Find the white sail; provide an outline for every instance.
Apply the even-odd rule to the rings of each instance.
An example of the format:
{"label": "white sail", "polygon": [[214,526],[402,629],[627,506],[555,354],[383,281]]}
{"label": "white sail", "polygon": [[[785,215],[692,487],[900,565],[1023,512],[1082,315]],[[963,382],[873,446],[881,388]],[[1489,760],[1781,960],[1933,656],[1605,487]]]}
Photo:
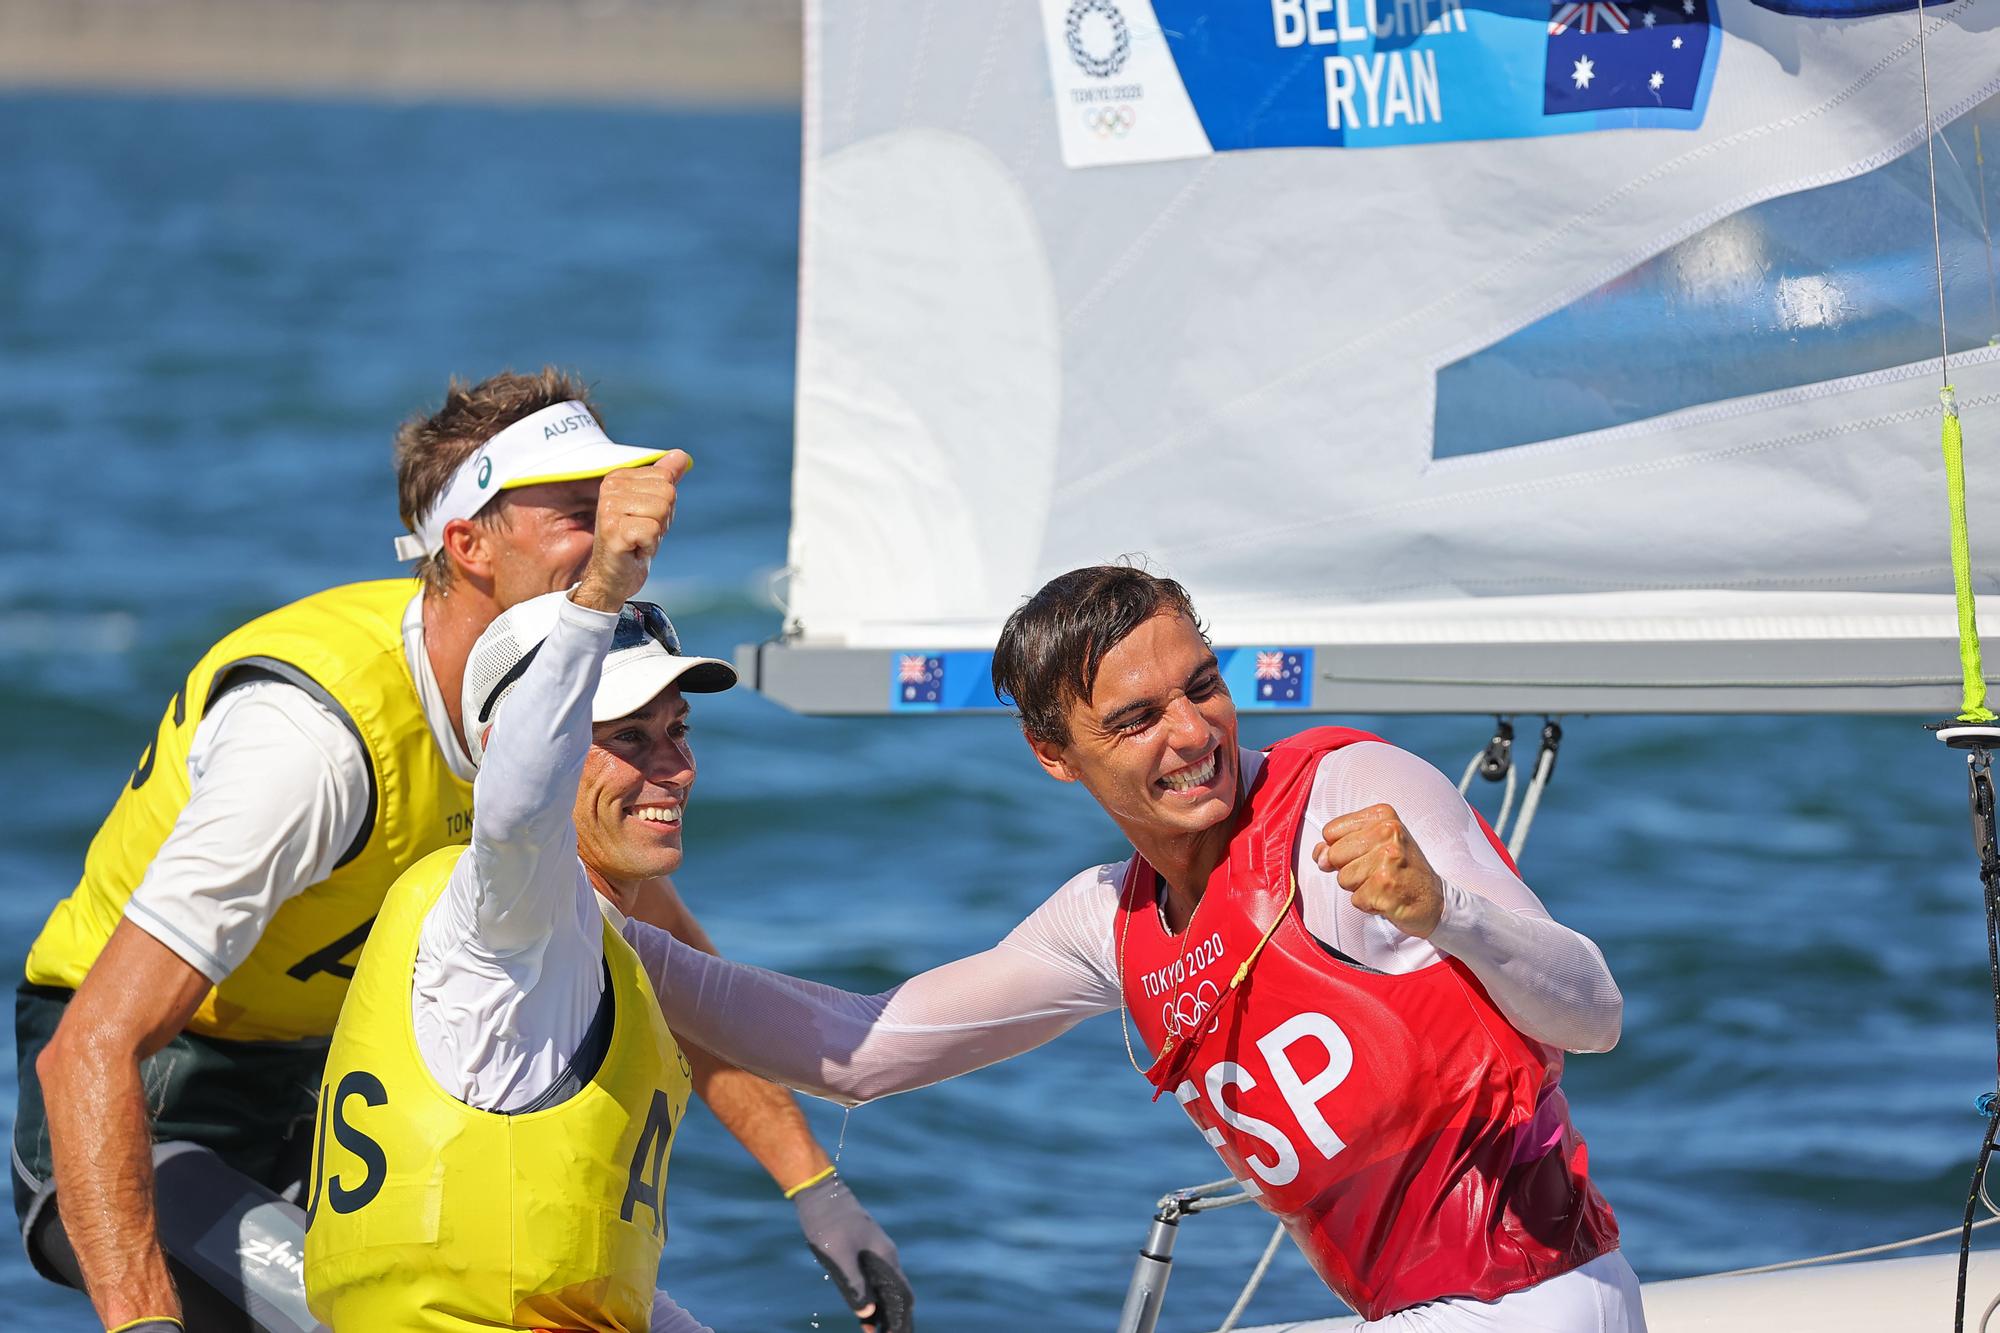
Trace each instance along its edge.
{"label": "white sail", "polygon": [[1938,447],[1939,332],[1925,154],[1923,56],[1935,122],[1953,378],[1967,419],[1977,584],[2000,570],[2000,470],[1978,448],[2000,435],[2000,310],[1993,298],[1985,135],[1999,153],[2000,5],[1957,0],[1911,12],[1842,19],[1800,17],[1745,0],[1568,5],[1509,0],[1010,1],[980,6],[852,0],[808,6],[800,331],[788,638],[753,661],[761,687],[794,706],[831,712],[987,704],[979,656],[1020,598],[1060,570],[1135,554],[1188,585],[1218,645],[1242,648],[1232,685],[1292,672],[1274,704],[1348,710],[1947,710],[1957,696],[1943,480]]}

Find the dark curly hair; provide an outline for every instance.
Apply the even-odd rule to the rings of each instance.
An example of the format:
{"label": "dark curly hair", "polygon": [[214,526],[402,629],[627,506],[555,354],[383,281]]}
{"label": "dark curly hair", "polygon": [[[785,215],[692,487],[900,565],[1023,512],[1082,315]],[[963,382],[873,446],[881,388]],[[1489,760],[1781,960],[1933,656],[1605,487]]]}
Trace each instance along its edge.
{"label": "dark curly hair", "polygon": [[1051,579],[1010,616],[1001,633],[993,658],[992,677],[996,694],[1012,702],[1024,731],[1031,739],[1064,746],[1070,740],[1066,717],[1072,704],[1090,699],[1101,664],[1109,651],[1147,620],[1164,612],[1179,612],[1206,635],[1186,590],[1179,584],[1126,563],[1079,568]]}

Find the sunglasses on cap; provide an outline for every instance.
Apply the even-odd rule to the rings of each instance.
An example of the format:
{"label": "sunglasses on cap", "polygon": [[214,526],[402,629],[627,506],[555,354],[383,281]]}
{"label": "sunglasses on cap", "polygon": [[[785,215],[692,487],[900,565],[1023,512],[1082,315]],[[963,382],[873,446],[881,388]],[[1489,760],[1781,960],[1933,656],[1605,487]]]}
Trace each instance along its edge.
{"label": "sunglasses on cap", "polygon": [[629,601],[622,608],[614,630],[610,650],[614,652],[642,645],[648,639],[658,643],[669,655],[682,656],[681,642],[671,621],[659,605],[642,601]]}
{"label": "sunglasses on cap", "polygon": [[[684,656],[677,632],[666,614],[658,605],[647,602],[628,602],[621,609],[610,648],[612,653],[642,645],[648,641],[657,642],[670,656]],[[488,722],[503,693],[522,677],[541,650],[543,643],[537,642],[494,682],[478,712],[478,722]]]}

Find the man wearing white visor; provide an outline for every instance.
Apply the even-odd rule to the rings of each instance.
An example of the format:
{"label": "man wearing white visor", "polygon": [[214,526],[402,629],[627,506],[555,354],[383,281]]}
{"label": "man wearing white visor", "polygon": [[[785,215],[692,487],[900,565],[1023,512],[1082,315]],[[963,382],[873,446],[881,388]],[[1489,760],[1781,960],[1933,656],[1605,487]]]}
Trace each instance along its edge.
{"label": "man wearing white visor", "polygon": [[[315,1092],[328,1038],[385,889],[414,862],[470,835],[473,765],[462,741],[461,696],[471,645],[503,609],[576,583],[588,562],[603,476],[655,462],[662,452],[610,440],[578,380],[549,369],[450,385],[441,408],[403,424],[394,451],[400,505],[417,577],[345,585],[319,592],[237,627],[204,653],[173,698],[88,851],[77,888],[55,907],[30,953],[15,1007],[19,1089],[13,1148],[15,1198],[30,1261],[47,1278],[86,1289],[104,1326],[311,1329],[296,1265]],[[696,1054],[697,1090],[784,1190],[808,1181],[829,1163],[787,1093]],[[699,945],[706,939],[667,886],[641,909]],[[848,1235],[874,1227],[848,1194]],[[858,1275],[854,1253],[833,1256]]]}
{"label": "man wearing white visor", "polygon": [[415,522],[415,532],[396,538],[395,548],[398,559],[417,560],[435,556],[445,546],[447,530],[454,520],[471,520],[504,492],[527,487],[597,479],[616,469],[648,463],[662,456],[663,450],[644,450],[610,441],[591,409],[579,400],[567,400],[541,409],[499,431],[456,467],[442,494]]}
{"label": "man wearing white visor", "polygon": [[[479,765],[472,844],[421,861],[390,892],[343,1009],[325,1071],[306,1265],[312,1309],[334,1329],[589,1328],[683,1332],[701,1327],[653,1287],[666,1226],[667,1157],[689,1089],[689,1071],[628,940],[656,928],[632,919],[682,863],[683,817],[695,776],[686,695],[729,689],[737,677],[725,661],[683,655],[672,626],[656,605],[622,600],[639,589],[671,511],[684,454],[605,483],[592,562],[575,592],[531,599],[500,616],[473,647],[462,697],[469,745]],[[875,1289],[857,1303],[868,1327],[908,1329],[910,1300],[885,1237],[862,1247],[859,1268]],[[825,1226],[842,1227],[841,1182],[828,1171],[804,1195]],[[412,1267],[406,1256],[426,1246],[430,1262]]]}

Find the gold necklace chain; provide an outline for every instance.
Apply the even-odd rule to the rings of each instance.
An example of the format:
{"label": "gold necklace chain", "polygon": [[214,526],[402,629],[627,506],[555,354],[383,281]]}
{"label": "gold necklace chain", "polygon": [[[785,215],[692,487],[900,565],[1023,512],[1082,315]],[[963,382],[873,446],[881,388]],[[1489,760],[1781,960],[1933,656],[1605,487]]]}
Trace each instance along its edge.
{"label": "gold necklace chain", "polygon": [[[1128,1060],[1135,1071],[1144,1077],[1148,1070],[1137,1062],[1130,1034],[1130,1011],[1127,996],[1125,963],[1127,942],[1131,918],[1134,912],[1126,911],[1121,922],[1117,962],[1117,978],[1120,1000],[1121,1035],[1123,1039]],[[1183,959],[1187,944],[1183,942]]]}
{"label": "gold necklace chain", "polygon": [[[1125,973],[1126,942],[1132,913],[1127,913],[1121,925],[1118,962],[1118,978],[1121,1006],[1121,1034],[1124,1039],[1128,1061],[1141,1076],[1147,1076],[1151,1066],[1143,1068],[1137,1063],[1129,1032],[1129,1005],[1126,1000]],[[1182,971],[1193,936],[1193,921],[1201,906],[1197,901],[1180,933],[1181,945],[1175,970]],[[1170,1031],[1153,1063],[1158,1064],[1182,1037]],[[1150,904],[1165,924],[1160,902],[1161,892],[1156,888]],[[1148,865],[1156,886],[1164,885],[1155,869]]]}
{"label": "gold necklace chain", "polygon": [[[1223,1003],[1247,977],[1251,968],[1289,913],[1299,891],[1295,871],[1289,875],[1288,894],[1279,911],[1248,955],[1235,971],[1211,1012],[1219,1012]],[[1142,1077],[1148,1077],[1148,1068],[1138,1064],[1130,1035],[1130,1015],[1125,972],[1126,946],[1132,913],[1127,911],[1121,923],[1117,962],[1117,977],[1120,999],[1121,1032],[1129,1062]],[[1192,927],[1195,913],[1191,912],[1183,931],[1179,962],[1184,963],[1193,932]],[[1166,1058],[1181,1038],[1170,1032],[1154,1061],[1155,1065]]]}

